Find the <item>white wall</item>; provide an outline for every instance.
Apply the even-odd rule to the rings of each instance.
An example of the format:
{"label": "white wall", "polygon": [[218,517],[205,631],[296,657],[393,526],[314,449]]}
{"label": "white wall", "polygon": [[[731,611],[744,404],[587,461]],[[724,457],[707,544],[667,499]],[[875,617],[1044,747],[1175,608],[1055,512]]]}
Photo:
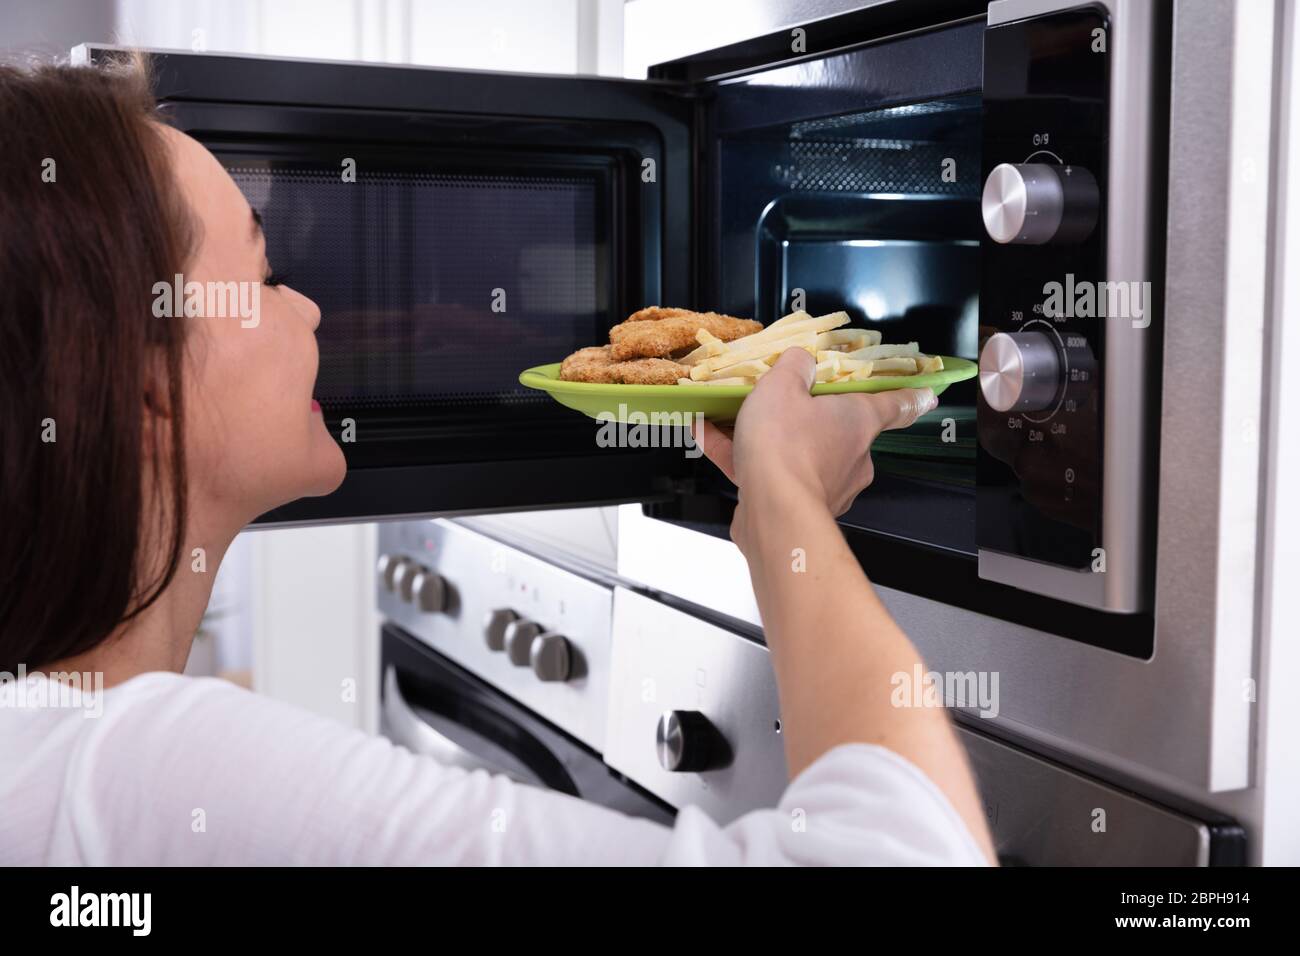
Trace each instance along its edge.
{"label": "white wall", "polygon": [[253,623],[253,687],[257,691],[373,732],[378,727],[379,621],[374,595],[377,534],[373,523],[246,532],[240,536],[250,543],[250,589],[246,595]]}
{"label": "white wall", "polygon": [[117,41],[129,45],[191,49],[197,44],[211,52],[230,52],[318,59],[359,60],[493,70],[560,73],[591,72],[621,74],[622,5],[616,0],[479,0],[469,3],[446,0],[118,0]]}
{"label": "white wall", "polygon": [[112,34],[115,16],[114,4],[102,0],[5,0],[0,6],[0,61],[11,60],[20,62],[35,56],[48,58],[67,55],[73,46],[85,41],[105,40]]}

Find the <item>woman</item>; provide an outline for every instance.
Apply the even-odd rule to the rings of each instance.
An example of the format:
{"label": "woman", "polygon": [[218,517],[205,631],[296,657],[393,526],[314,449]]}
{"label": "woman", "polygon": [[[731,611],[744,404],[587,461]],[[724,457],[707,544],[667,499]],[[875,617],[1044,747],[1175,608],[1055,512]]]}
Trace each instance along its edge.
{"label": "woman", "polygon": [[[198,143],[157,121],[146,79],[138,68],[0,70],[0,413],[0,671],[33,674],[0,686],[0,860],[6,863],[986,863],[994,858],[969,770],[943,710],[891,707],[891,675],[912,673],[918,655],[875,597],[833,522],[871,478],[870,441],[883,428],[906,426],[935,402],[929,391],[811,399],[812,362],[804,352],[788,352],[746,402],[732,438],[706,426],[704,449],[743,491],[732,531],[751,568],[779,685],[791,782],[780,805],[719,827],[693,807],[682,811],[672,829],[480,772],[466,773],[217,680],[181,676],[219,561],[235,534],[258,514],[300,496],[328,494],[343,479],[344,461],[313,400],[320,312],[309,299],[273,279],[258,221],[223,167]],[[261,291],[258,319],[167,316],[153,290],[181,272],[187,281],[251,283]],[[72,672],[103,673],[102,717],[39,704]],[[802,549],[806,572],[792,572],[793,550]]]}

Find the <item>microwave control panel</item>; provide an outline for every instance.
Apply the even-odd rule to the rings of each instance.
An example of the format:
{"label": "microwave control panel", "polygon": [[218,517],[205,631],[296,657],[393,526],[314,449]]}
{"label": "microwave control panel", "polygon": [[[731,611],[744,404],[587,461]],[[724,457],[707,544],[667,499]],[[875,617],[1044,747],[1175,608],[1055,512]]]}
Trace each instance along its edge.
{"label": "microwave control panel", "polygon": [[983,217],[978,418],[977,541],[979,548],[1071,569],[1088,570],[1101,544],[1105,322],[1108,303],[1105,281],[1109,71],[1107,49],[1109,24],[1101,8],[1088,7],[990,27],[985,34],[983,92]]}

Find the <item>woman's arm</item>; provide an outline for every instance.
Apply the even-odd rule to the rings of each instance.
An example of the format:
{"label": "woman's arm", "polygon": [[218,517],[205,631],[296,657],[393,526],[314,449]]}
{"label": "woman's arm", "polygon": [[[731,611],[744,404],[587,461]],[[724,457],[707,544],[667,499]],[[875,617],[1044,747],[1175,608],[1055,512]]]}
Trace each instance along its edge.
{"label": "woman's arm", "polygon": [[705,451],[741,488],[732,534],[748,562],[780,691],[787,760],[792,777],[837,745],[853,742],[878,743],[917,765],[947,796],[991,861],[994,856],[979,798],[964,753],[942,707],[894,707],[891,680],[899,673],[911,680],[921,657],[878,599],[833,520],[873,478],[869,446],[882,429],[906,427],[935,405],[930,391],[893,391],[871,395],[809,396],[814,364],[806,352],[791,349],[762,380],[742,407],[733,439],[708,424],[701,436]]}

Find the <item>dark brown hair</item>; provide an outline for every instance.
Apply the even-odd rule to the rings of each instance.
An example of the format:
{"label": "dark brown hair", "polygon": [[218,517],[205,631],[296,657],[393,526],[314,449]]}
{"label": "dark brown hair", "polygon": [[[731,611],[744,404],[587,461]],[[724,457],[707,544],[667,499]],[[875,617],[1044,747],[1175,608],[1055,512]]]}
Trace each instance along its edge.
{"label": "dark brown hair", "polygon": [[[186,497],[181,376],[185,329],[181,321],[152,315],[152,285],[183,271],[192,251],[194,227],[171,168],[144,64],[135,57],[107,68],[48,66],[22,70],[0,66],[0,458],[0,670],[13,672],[20,663],[31,670],[88,650],[156,600],[175,575],[182,553]],[[147,407],[150,397],[167,405],[162,417]]]}

